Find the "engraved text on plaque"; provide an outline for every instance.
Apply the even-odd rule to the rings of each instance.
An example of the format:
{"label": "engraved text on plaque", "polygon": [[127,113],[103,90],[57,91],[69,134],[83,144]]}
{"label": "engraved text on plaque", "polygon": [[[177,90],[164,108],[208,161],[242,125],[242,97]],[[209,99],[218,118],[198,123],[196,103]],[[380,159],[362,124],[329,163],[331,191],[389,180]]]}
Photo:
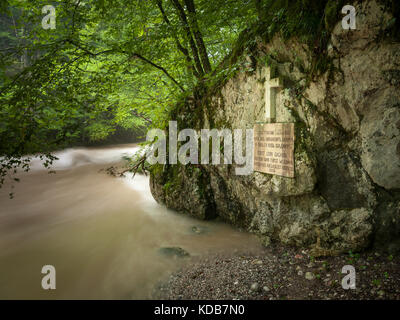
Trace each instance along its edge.
{"label": "engraved text on plaque", "polygon": [[294,123],[268,123],[264,124],[256,124],[254,128],[254,170],[261,172],[289,177],[294,177]]}

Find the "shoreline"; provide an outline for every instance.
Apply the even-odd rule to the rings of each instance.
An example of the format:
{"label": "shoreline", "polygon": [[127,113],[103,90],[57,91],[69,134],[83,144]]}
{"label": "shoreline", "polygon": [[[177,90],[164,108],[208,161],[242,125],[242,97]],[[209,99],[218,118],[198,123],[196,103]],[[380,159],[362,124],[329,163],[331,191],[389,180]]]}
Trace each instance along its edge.
{"label": "shoreline", "polygon": [[[360,253],[349,253],[336,256],[315,258],[310,255],[308,251],[293,248],[271,245],[260,254],[239,253],[233,254],[215,254],[191,259],[182,267],[156,286],[150,299],[171,300],[296,300],[400,300],[400,257],[371,251]],[[341,272],[344,265],[354,265],[356,272],[356,289],[350,289],[346,290],[342,288],[342,280],[346,275]]]}

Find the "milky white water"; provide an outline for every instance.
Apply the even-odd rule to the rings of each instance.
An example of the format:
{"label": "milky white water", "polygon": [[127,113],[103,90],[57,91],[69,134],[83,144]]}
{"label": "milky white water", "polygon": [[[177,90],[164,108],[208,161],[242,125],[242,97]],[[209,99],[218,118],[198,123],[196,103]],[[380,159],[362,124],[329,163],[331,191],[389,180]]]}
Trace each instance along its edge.
{"label": "milky white water", "polygon": [[[99,170],[120,162],[122,155],[131,155],[138,149],[133,145],[122,145],[113,147],[68,149],[56,154],[60,160],[56,161],[53,168],[57,170],[57,174],[48,174],[38,160],[34,160],[31,172],[19,174],[21,181],[14,186],[15,199],[9,199],[10,186],[6,185],[0,191],[0,299],[149,299],[154,284],[166,277],[188,259],[178,259],[164,256],[157,250],[161,247],[178,246],[186,250],[194,257],[220,251],[259,250],[259,245],[253,236],[237,231],[222,223],[198,221],[170,211],[159,205],[153,199],[149,189],[147,177],[138,175],[134,178],[114,178]],[[56,269],[56,290],[43,290],[41,286],[42,277],[41,270],[44,265],[53,265]],[[200,235],[192,232],[192,226],[205,226],[209,232]]]}

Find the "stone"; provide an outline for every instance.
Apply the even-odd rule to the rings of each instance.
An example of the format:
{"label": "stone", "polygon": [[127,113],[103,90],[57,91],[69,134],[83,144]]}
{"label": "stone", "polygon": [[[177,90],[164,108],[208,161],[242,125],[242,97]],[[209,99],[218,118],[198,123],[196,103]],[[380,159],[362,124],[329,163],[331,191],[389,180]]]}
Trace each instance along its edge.
{"label": "stone", "polygon": [[192,226],[191,228],[191,232],[197,234],[204,234],[208,232],[209,230],[209,228],[204,226]]}
{"label": "stone", "polygon": [[377,228],[375,232],[377,240],[375,242],[376,247],[382,250],[386,251],[390,254],[396,254],[400,252],[400,239],[396,240],[396,236],[400,234],[400,201],[391,201],[389,202],[383,203],[378,206],[375,211],[377,214],[376,220]]}
{"label": "stone", "polygon": [[[208,174],[200,169],[197,168],[190,171],[186,171],[183,166],[176,165],[170,175],[169,180],[165,180],[162,176],[150,174],[150,189],[154,198],[159,202],[164,203],[169,208],[177,211],[186,213],[196,218],[204,220],[211,219],[216,217],[214,203],[209,199],[212,199],[211,190],[209,184],[206,182],[209,178]],[[175,201],[182,193],[188,196],[185,201]]]}
{"label": "stone", "polygon": [[318,161],[320,164],[318,172],[319,180],[319,190],[326,201],[330,209],[333,210],[348,208],[356,208],[368,206],[369,204],[373,205],[375,199],[372,199],[370,194],[373,194],[373,187],[368,178],[365,174],[363,169],[356,163],[356,155],[351,153],[346,153],[336,150],[330,150],[318,154]]}
{"label": "stone", "polygon": [[332,212],[330,219],[327,223],[334,232],[331,231],[330,235],[326,234],[326,241],[334,241],[335,243],[333,249],[343,252],[350,250],[357,250],[365,248],[369,246],[373,229],[372,219],[374,210],[365,208],[357,208],[359,209],[347,210],[340,210]]}
{"label": "stone", "polygon": [[363,122],[361,128],[361,132],[363,139],[362,153],[361,158],[363,166],[375,183],[387,189],[400,189],[400,97],[393,98],[394,101],[388,102],[388,107],[384,110],[377,109],[371,117],[375,121]]}
{"label": "stone", "polygon": [[270,246],[271,242],[271,239],[267,236],[263,237],[263,238],[261,242],[264,247],[266,247]]}
{"label": "stone", "polygon": [[159,249],[159,253],[167,257],[174,257],[181,258],[190,256],[190,254],[186,251],[183,249],[179,247],[163,247]]}
{"label": "stone", "polygon": [[314,274],[310,272],[306,272],[305,277],[306,279],[311,281],[315,279],[315,275]]}
{"label": "stone", "polygon": [[255,292],[259,290],[259,284],[257,283],[253,283],[251,286],[250,290]]}

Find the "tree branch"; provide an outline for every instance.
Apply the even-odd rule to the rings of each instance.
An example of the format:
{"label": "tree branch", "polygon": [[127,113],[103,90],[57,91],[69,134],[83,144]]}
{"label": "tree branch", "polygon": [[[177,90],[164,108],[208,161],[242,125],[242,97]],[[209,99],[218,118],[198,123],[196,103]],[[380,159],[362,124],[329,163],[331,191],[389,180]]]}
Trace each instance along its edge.
{"label": "tree branch", "polygon": [[118,52],[130,55],[131,58],[137,58],[143,61],[157,69],[161,71],[174,83],[181,89],[181,91],[185,92],[185,90],[181,84],[171,76],[171,74],[164,68],[154,63],[140,54],[138,53],[130,53],[122,50],[112,49],[106,50],[96,53],[94,53],[87,49],[83,47],[79,44],[70,39],[65,40],[72,44],[80,49],[89,55],[95,57],[102,54],[109,53],[118,53]]}
{"label": "tree branch", "polygon": [[[188,50],[181,44],[176,33],[173,29],[172,34],[175,40],[178,50],[182,52],[185,57],[188,64],[188,66],[189,70],[193,73],[195,77],[199,78],[200,76],[199,74],[193,65],[193,63]],[[162,6],[162,0],[156,0],[157,4],[158,7],[163,17],[163,18],[167,25],[169,25],[172,29],[172,25]]]}
{"label": "tree branch", "polygon": [[184,31],[185,29],[187,39],[191,48],[192,54],[196,65],[197,71],[200,77],[204,75],[204,71],[199,57],[198,48],[197,48],[192,36],[190,28],[184,9],[180,3],[179,0],[171,0],[172,3],[178,13],[178,17],[179,17],[183,25]]}
{"label": "tree branch", "polygon": [[154,63],[148,59],[141,55],[137,53],[130,54],[132,55],[130,56],[135,57],[143,61],[160,70],[173,82],[180,88],[182,92],[185,92],[185,89],[180,85],[178,81],[173,78],[166,69]]}

